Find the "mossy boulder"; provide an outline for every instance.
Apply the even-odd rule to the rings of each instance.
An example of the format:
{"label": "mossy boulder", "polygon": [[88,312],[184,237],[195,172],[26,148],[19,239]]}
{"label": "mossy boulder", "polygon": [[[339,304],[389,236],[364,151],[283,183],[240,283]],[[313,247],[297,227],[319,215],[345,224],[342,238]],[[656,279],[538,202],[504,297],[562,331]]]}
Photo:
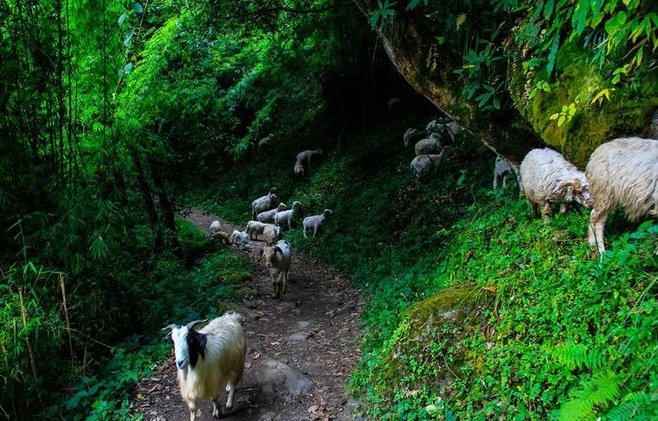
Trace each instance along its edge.
{"label": "mossy boulder", "polygon": [[[627,85],[621,84],[614,86],[605,78],[596,66],[588,62],[586,53],[574,41],[563,45],[558,52],[555,70],[555,77],[549,91],[535,90],[535,74],[518,70],[520,63],[513,74],[510,92],[518,109],[547,145],[561,152],[572,162],[580,168],[584,168],[592,151],[599,145],[614,138],[628,135],[644,137],[650,137],[652,117],[658,106],[658,72],[653,71]],[[572,114],[563,112],[563,106],[572,106]],[[550,119],[554,114],[566,116],[561,123],[559,118]]]}
{"label": "mossy boulder", "polygon": [[477,358],[467,353],[461,342],[470,337],[482,337],[486,325],[484,311],[493,307],[495,294],[475,285],[446,288],[433,296],[408,308],[401,316],[401,322],[384,348],[377,367],[372,373],[379,377],[371,382],[378,385],[379,391],[387,400],[396,401],[412,395],[435,396],[450,388],[451,381],[457,376],[461,376],[465,365],[477,365]]}

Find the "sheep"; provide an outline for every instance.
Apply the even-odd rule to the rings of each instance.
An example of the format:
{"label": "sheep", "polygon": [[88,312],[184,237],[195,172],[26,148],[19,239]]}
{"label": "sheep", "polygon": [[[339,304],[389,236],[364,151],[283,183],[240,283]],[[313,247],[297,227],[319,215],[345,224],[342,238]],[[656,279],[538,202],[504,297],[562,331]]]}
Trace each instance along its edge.
{"label": "sheep", "polygon": [[322,149],[317,149],[315,150],[306,150],[298,153],[296,157],[296,161],[303,165],[304,165],[304,161],[306,161],[306,167],[304,168],[310,168],[310,161],[313,156],[318,155],[322,155]]}
{"label": "sheep", "polygon": [[274,221],[274,215],[278,212],[286,209],[287,205],[284,203],[280,203],[276,208],[272,209],[262,212],[257,215],[256,220],[266,223],[273,223]]}
{"label": "sheep", "polygon": [[283,224],[287,224],[287,229],[292,229],[292,219],[300,215],[301,211],[301,203],[298,201],[294,201],[291,209],[281,211],[277,212],[274,216],[274,223],[276,226],[280,226]]}
{"label": "sheep", "polygon": [[219,400],[224,387],[228,394],[226,409],[230,411],[233,405],[233,401],[236,384],[241,380],[243,375],[247,348],[245,331],[242,326],[239,313],[229,312],[220,317],[214,318],[203,329],[195,330],[194,326],[204,321],[193,321],[184,326],[169,325],[161,330],[169,329],[168,339],[173,341],[179,387],[181,395],[190,410],[190,421],[196,421],[197,400],[213,400],[213,417],[219,418],[221,404]]}
{"label": "sheep", "polygon": [[212,234],[212,238],[226,245],[230,244],[229,234],[225,232],[221,231],[217,231]]}
{"label": "sheep", "polygon": [[390,98],[387,104],[388,105],[388,109],[390,114],[393,115],[400,113],[403,109],[403,102],[400,98],[396,97],[391,97],[393,98]]}
{"label": "sheep", "polygon": [[242,250],[243,250],[249,247],[249,234],[248,234],[244,231],[242,231],[234,230],[230,238],[231,239],[231,243],[234,244],[239,245]]}
{"label": "sheep", "polygon": [[592,247],[596,247],[601,255],[605,252],[604,235],[605,224],[608,216],[616,207],[623,207],[628,220],[635,222],[648,215],[654,216],[658,215],[658,140],[631,137],[629,138],[618,138],[598,146],[591,155],[585,172],[590,184],[590,191],[592,207],[588,229],[588,242]]}
{"label": "sheep", "polygon": [[267,195],[259,197],[252,202],[252,219],[256,219],[258,213],[266,211],[275,208],[279,205],[280,201],[274,192],[276,191],[276,187],[272,187]]}
{"label": "sheep", "polygon": [[419,129],[413,128],[408,128],[406,132],[404,133],[403,138],[404,147],[406,148],[414,137],[421,133]]}
{"label": "sheep", "polygon": [[453,122],[447,124],[439,121],[435,119],[435,120],[430,121],[426,127],[426,132],[430,137],[433,133],[438,139],[447,139],[448,136],[453,142],[456,134],[460,131],[461,127]]}
{"label": "sheep", "polygon": [[304,178],[305,174],[305,169],[301,161],[297,160],[295,163],[293,170],[296,179],[299,179]]}
{"label": "sheep", "polygon": [[272,298],[278,298],[285,293],[285,286],[288,279],[288,273],[290,268],[292,257],[292,248],[286,240],[279,240],[274,246],[267,246],[261,249],[261,257],[264,259],[265,265],[268,269],[272,278],[273,287]]}
{"label": "sheep", "polygon": [[214,234],[221,229],[221,225],[220,221],[216,220],[212,222],[209,228],[210,234],[212,235]]}
{"label": "sheep", "polygon": [[258,150],[259,154],[263,154],[269,152],[271,139],[272,139],[272,134],[270,133],[265,137],[260,139],[258,143]]}
{"label": "sheep", "polygon": [[502,180],[502,186],[505,187],[507,183],[509,176],[515,173],[515,170],[510,162],[498,155],[495,160],[494,170],[493,187],[495,189],[499,188],[499,184]]}
{"label": "sheep", "polygon": [[324,221],[326,219],[334,213],[329,209],[325,209],[322,214],[309,216],[303,219],[303,236],[307,239],[307,231],[313,230],[313,237],[316,237],[317,233],[319,232]]}
{"label": "sheep", "polygon": [[250,220],[246,226],[245,231],[249,236],[249,240],[253,240],[257,239],[259,235],[262,235],[267,224],[256,220]]}
{"label": "sheep", "polygon": [[422,139],[417,142],[414,147],[415,154],[416,156],[441,153],[442,145],[440,138],[436,133],[432,133],[428,138]]}
{"label": "sheep", "polygon": [[267,245],[271,246],[281,239],[281,227],[270,224],[266,224],[266,225],[263,231],[263,238]]}
{"label": "sheep", "polygon": [[429,154],[416,156],[411,162],[410,166],[413,174],[417,179],[424,179],[428,177],[434,173],[440,168],[445,151],[445,147],[440,154]]}
{"label": "sheep", "polygon": [[541,206],[541,214],[546,218],[551,216],[550,202],[560,202],[560,213],[565,214],[567,210],[567,203],[576,202],[587,208],[590,207],[589,185],[586,175],[563,157],[560,153],[549,148],[541,149],[534,149],[527,153],[520,166],[520,175],[526,197],[530,203],[533,217],[538,217],[538,206]]}

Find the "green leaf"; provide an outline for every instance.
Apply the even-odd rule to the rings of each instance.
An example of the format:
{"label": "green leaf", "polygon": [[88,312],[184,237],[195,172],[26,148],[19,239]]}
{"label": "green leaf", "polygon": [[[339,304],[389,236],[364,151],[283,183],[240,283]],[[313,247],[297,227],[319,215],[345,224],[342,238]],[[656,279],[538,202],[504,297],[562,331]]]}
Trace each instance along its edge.
{"label": "green leaf", "polygon": [[132,7],[137,13],[141,13],[143,12],[143,8],[140,3],[133,3]]}
{"label": "green leaf", "polygon": [[126,32],[124,42],[124,46],[128,46],[132,37],[133,36],[135,32],[135,27],[131,28],[127,31]]}
{"label": "green leaf", "polygon": [[559,48],[559,33],[554,36],[549,52],[548,56],[547,69],[548,76],[550,77],[553,71],[555,64],[557,55]]}
{"label": "green leaf", "polygon": [[122,13],[118,20],[118,24],[121,25],[123,24],[127,17],[127,15],[126,13]]}
{"label": "green leaf", "polygon": [[616,32],[622,28],[626,21],[627,17],[626,13],[624,11],[620,11],[620,12],[610,19],[605,23],[605,29],[608,34],[612,34]]}

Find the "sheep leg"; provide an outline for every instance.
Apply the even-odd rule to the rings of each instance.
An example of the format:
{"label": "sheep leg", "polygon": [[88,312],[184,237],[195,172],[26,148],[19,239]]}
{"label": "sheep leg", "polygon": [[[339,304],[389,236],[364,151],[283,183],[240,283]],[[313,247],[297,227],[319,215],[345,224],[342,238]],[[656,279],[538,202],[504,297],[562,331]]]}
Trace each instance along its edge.
{"label": "sheep leg", "polygon": [[188,401],[188,407],[190,411],[190,421],[196,421],[196,413],[198,408],[197,407],[196,400],[192,400]]}
{"label": "sheep leg", "polygon": [[287,271],[285,272],[283,272],[281,278],[281,291],[283,295],[285,292],[287,277]]}
{"label": "sheep leg", "polygon": [[604,235],[604,229],[608,214],[607,212],[603,212],[596,209],[592,209],[590,216],[590,221],[588,227],[588,242],[591,247],[597,247],[599,253],[602,254],[605,252]]}
{"label": "sheep leg", "polygon": [[546,202],[542,204],[541,211],[542,217],[547,218],[549,218],[550,217],[552,213],[551,209],[550,204],[549,202]]}
{"label": "sheep leg", "polygon": [[212,416],[215,418],[220,418],[221,414],[221,409],[220,411],[221,405],[221,403],[220,403],[218,398],[213,400],[213,411]]}
{"label": "sheep leg", "polygon": [[272,298],[278,298],[279,294],[278,289],[278,282],[277,278],[273,276],[272,286],[273,290],[272,294]]}
{"label": "sheep leg", "polygon": [[562,203],[560,206],[560,212],[563,216],[564,215],[567,213],[568,208],[566,203]]}
{"label": "sheep leg", "polygon": [[227,410],[231,410],[233,406],[233,399],[234,395],[235,387],[232,383],[228,383],[226,387],[226,390],[228,394],[228,400],[227,398],[226,408]]}
{"label": "sheep leg", "polygon": [[533,218],[537,218],[538,216],[538,204],[533,202],[530,203],[531,207],[532,215]]}

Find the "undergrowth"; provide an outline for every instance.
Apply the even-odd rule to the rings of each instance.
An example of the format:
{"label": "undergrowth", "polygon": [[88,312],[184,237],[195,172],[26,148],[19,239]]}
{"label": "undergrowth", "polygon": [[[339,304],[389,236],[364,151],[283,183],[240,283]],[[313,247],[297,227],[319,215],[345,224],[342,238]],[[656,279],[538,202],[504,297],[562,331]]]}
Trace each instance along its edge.
{"label": "undergrowth", "polygon": [[[493,156],[475,140],[458,138],[440,175],[426,183],[415,183],[407,169],[414,152],[402,148],[399,137],[372,133],[347,139],[339,148],[324,147],[325,155],[306,181],[298,182],[285,172],[271,178],[255,177],[268,164],[256,162],[234,171],[241,175],[215,187],[210,208],[242,218],[233,222],[247,224],[249,202],[275,184],[283,201],[300,200],[307,215],[329,208],[335,212],[318,239],[304,239],[296,229],[286,234],[295,249],[324,260],[351,277],[365,299],[363,357],[351,380],[350,391],[365,404],[364,414],[371,419],[394,420],[449,419],[529,419],[648,419],[656,415],[656,352],[658,348],[656,334],[656,235],[658,227],[649,223],[639,226],[626,223],[617,214],[609,220],[610,252],[598,260],[585,241],[588,213],[576,207],[566,215],[557,214],[548,222],[531,219],[528,203],[518,194],[514,183],[493,192],[490,185]],[[385,357],[390,353],[391,338],[397,338],[396,350],[411,340],[404,335],[403,311],[447,287],[467,284],[479,286],[495,293],[495,306],[485,311],[487,329],[469,336],[458,345],[468,357],[455,371],[455,379],[448,384],[424,381],[436,375],[436,365],[456,360],[445,343],[428,342],[425,349],[434,349],[422,359],[408,359],[408,375],[393,382],[386,377]],[[415,122],[406,120],[396,128],[400,134]],[[231,192],[241,192],[240,201],[232,200]],[[294,156],[293,150],[279,152],[284,156]],[[258,179],[257,187],[248,182]]]}
{"label": "undergrowth", "polygon": [[135,295],[134,307],[142,309],[143,334],[131,336],[124,341],[111,347],[111,357],[98,374],[82,375],[72,394],[64,401],[48,409],[44,415],[53,418],[62,417],[73,420],[143,419],[140,415],[135,415],[130,406],[130,398],[142,399],[141,395],[132,397],[134,385],[143,378],[151,375],[155,367],[171,355],[171,344],[165,340],[160,328],[172,323],[182,324],[191,320],[218,316],[227,310],[228,304],[241,298],[241,290],[243,282],[252,276],[250,263],[242,256],[232,252],[230,248],[218,247],[202,232],[188,221],[180,218],[177,222],[181,247],[188,259],[180,260],[166,253],[152,262],[147,277],[134,285],[135,290],[128,293]]}

